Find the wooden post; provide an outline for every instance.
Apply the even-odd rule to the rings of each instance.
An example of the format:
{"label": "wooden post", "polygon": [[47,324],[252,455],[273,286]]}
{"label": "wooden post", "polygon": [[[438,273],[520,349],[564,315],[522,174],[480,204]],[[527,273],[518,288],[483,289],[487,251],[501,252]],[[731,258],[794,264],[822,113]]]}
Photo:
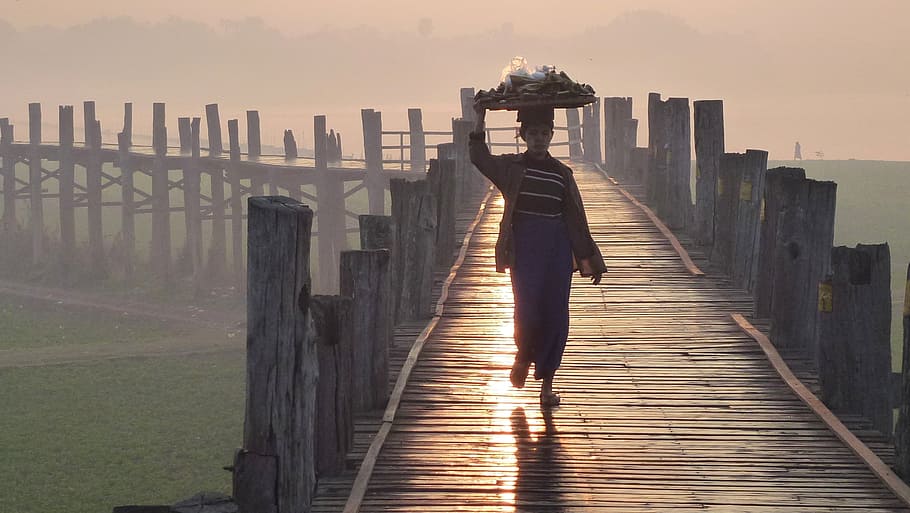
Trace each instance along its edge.
{"label": "wooden post", "polygon": [[233,495],[240,511],[263,513],[296,513],[309,510],[315,486],[315,437],[318,361],[310,308],[309,246],[313,211],[286,197],[256,197],[249,200],[247,326],[247,396],[242,450],[238,451],[234,466]]}
{"label": "wooden post", "polygon": [[359,413],[384,407],[388,396],[388,355],[393,335],[390,290],[389,252],[385,250],[342,251],[340,258],[340,294],[353,298],[353,340],[351,376],[352,381],[353,413]]}
{"label": "wooden post", "polygon": [[778,213],[770,310],[770,339],[780,349],[801,349],[814,359],[817,353],[818,327],[818,285],[830,271],[831,250],[834,238],[836,184],[832,182],[820,182],[812,180],[787,181],[783,184],[798,189],[784,193],[789,197],[795,197],[796,201]]}
{"label": "wooden post", "polygon": [[577,108],[570,108],[565,110],[567,125],[569,148],[569,154],[571,160],[579,161],[583,159],[582,141],[581,132],[581,122],[579,116],[579,112]]}
{"label": "wooden post", "polygon": [[354,428],[352,401],[352,378],[351,371],[354,351],[353,298],[342,296],[312,296],[311,302],[317,345],[319,373],[316,395],[316,405],[315,448],[316,452],[315,471],[319,478],[338,475],[345,469],[345,458],[353,442]]}
{"label": "wooden post", "polygon": [[134,277],[135,239],[135,233],[134,174],[135,168],[130,155],[130,142],[126,133],[122,132],[118,134],[118,146],[119,166],[121,174],[121,184],[122,198],[121,205],[122,223],[121,234],[123,247],[122,254],[125,278],[129,280]]}
{"label": "wooden post", "polygon": [[398,251],[400,268],[395,272],[401,282],[401,296],[398,304],[396,321],[408,321],[426,318],[432,315],[431,293],[432,289],[432,275],[435,262],[435,251],[437,210],[435,198],[430,191],[426,180],[407,182],[402,179],[390,180],[392,204],[392,217],[397,230]]}
{"label": "wooden post", "polygon": [[106,275],[105,253],[103,236],[102,187],[102,160],[101,149],[102,145],[100,121],[95,118],[95,103],[91,101],[84,101],[85,139],[88,150],[86,168],[86,194],[90,266],[90,275],[97,279]]}
{"label": "wooden post", "polygon": [[734,192],[736,199],[735,229],[733,235],[732,262],[732,274],[734,286],[752,292],[756,278],[761,221],[760,214],[768,156],[767,151],[757,150],[749,150],[738,157],[740,161],[741,177],[739,185]]}
{"label": "wooden post", "polygon": [[890,252],[887,244],[869,245],[860,244],[855,249],[843,246],[834,248],[831,253],[832,274],[818,285],[819,295],[819,329],[818,368],[823,402],[835,412],[857,414],[871,421],[873,428],[889,437],[892,431],[891,376],[891,325]]}
{"label": "wooden post", "polygon": [[339,161],[341,155],[338,153],[338,149],[336,135],[334,129],[330,129],[327,141],[327,160],[331,162]]}
{"label": "wooden post", "polygon": [[472,88],[461,88],[460,91],[461,118],[473,122],[474,120],[474,114],[473,105],[475,94],[475,89],[471,87]]}
{"label": "wooden post", "polygon": [[669,148],[668,132],[667,127],[668,110],[659,93],[649,93],[648,112],[649,137],[648,148],[648,166],[644,184],[648,202],[662,214],[666,210],[668,174],[667,163],[667,152]]}
{"label": "wooden post", "polygon": [[285,130],[283,142],[284,142],[285,158],[287,160],[292,160],[298,158],[298,150],[297,146],[292,130]]}
{"label": "wooden post", "polygon": [[165,103],[154,103],[153,108],[153,144],[155,156],[152,166],[152,243],[151,249],[152,266],[160,279],[167,283],[171,280],[170,270],[171,264],[171,245],[169,183],[168,177],[169,171],[167,161],[167,133],[165,123]]}
{"label": "wooden post", "polygon": [[621,167],[623,176],[627,181],[629,178],[629,170],[632,164],[632,153],[637,146],[638,119],[626,119],[623,126],[624,134],[624,138],[622,144],[622,149],[623,155]]}
{"label": "wooden post", "polygon": [[197,298],[202,295],[205,279],[202,258],[203,251],[202,236],[202,225],[200,189],[201,185],[200,140],[200,118],[194,117],[191,121],[189,139],[191,158],[183,169],[184,183],[184,209],[186,229],[186,243],[185,250],[191,265],[194,287],[194,294]]}
{"label": "wooden post", "polygon": [[337,159],[340,162],[343,158],[343,154],[342,137],[340,132],[336,132],[335,135],[336,139]]}
{"label": "wooden post", "polygon": [[627,166],[627,179],[630,183],[644,185],[646,180],[649,166],[649,149],[636,147],[631,149],[629,163]]}
{"label": "wooden post", "polygon": [[389,183],[383,173],[382,138],[381,112],[377,112],[372,109],[361,109],[364,146],[364,157],[366,161],[366,176],[365,180],[368,193],[369,213],[375,215],[381,215],[385,213],[385,191]]}
{"label": "wooden post", "polygon": [[625,166],[628,159],[628,153],[635,144],[627,145],[627,122],[632,119],[633,98],[629,97],[608,97],[603,99],[604,105],[604,157],[606,171],[612,176],[623,176],[625,172]]}
{"label": "wooden post", "polygon": [[908,265],[903,308],[903,340],[900,406],[898,421],[895,430],[895,471],[906,481],[910,475],[910,265]]}
{"label": "wooden post", "polygon": [[74,135],[74,113],[73,106],[65,106],[61,105],[58,109],[59,142],[60,146],[58,179],[59,199],[59,210],[61,245],[60,260],[63,276],[71,277],[74,269],[74,260],[76,252],[74,190],[74,173],[75,167],[73,155]]}
{"label": "wooden post", "polygon": [[240,158],[239,123],[237,119],[228,120],[229,149],[230,163],[227,169],[231,192],[230,204],[232,237],[232,265],[235,284],[238,290],[244,290],[246,286],[246,277],[243,250],[243,203],[242,198],[243,194],[240,177],[239,162]]}
{"label": "wooden post", "polygon": [[[754,293],[754,301],[753,314],[755,318],[769,318],[771,307],[771,295],[774,271],[774,258],[776,253],[778,218],[783,209],[797,204],[798,193],[801,188],[798,184],[806,178],[805,170],[798,168],[779,167],[767,171],[760,216],[760,227],[758,260]],[[788,184],[789,180],[797,183]]]}
{"label": "wooden post", "polygon": [[[124,118],[122,134],[123,134],[124,142],[127,148],[132,147],[132,110],[133,104],[130,102],[124,102]],[[120,144],[120,137],[118,134],[118,148]]]}
{"label": "wooden post", "polygon": [[667,162],[667,202],[661,216],[670,229],[685,230],[692,209],[691,192],[691,130],[689,102],[687,98],[669,98],[666,103],[666,124],[668,141]]}
{"label": "wooden post", "polygon": [[431,159],[427,179],[429,188],[435,199],[437,207],[437,217],[436,222],[437,226],[435,246],[436,258],[436,266],[448,267],[452,262],[456,245],[456,234],[455,230],[456,214],[456,206],[453,192],[455,187],[455,161],[450,159]]}
{"label": "wooden post", "polygon": [[694,102],[696,169],[696,200],[693,235],[697,244],[710,247],[714,241],[714,214],[719,160],[725,149],[723,114],[723,100],[701,100]]}
{"label": "wooden post", "polygon": [[248,157],[251,159],[257,159],[261,154],[260,123],[259,112],[255,110],[246,110],[247,122],[247,137]]}
{"label": "wooden post", "polygon": [[191,141],[191,121],[189,117],[178,117],[178,131],[180,148],[180,152],[187,152],[191,151],[192,144]]}
{"label": "wooden post", "polygon": [[584,107],[585,119],[582,127],[584,146],[584,157],[586,162],[602,163],[601,139],[600,120],[601,113],[600,104],[600,100],[598,97],[593,103]]}
{"label": "wooden post", "polygon": [[426,172],[426,146],[422,120],[422,111],[418,108],[409,108],[408,110],[411,172]]}
{"label": "wooden post", "polygon": [[41,103],[29,103],[29,191],[30,213],[30,228],[32,247],[32,264],[36,265],[44,261],[44,240],[45,236],[44,229],[43,198],[43,177],[44,177],[40,147],[41,141]]}
{"label": "wooden post", "polygon": [[[361,250],[388,249],[390,252],[390,260],[394,262],[394,254],[392,254],[396,246],[396,234],[392,216],[364,215],[358,216]],[[391,269],[396,269],[395,265],[391,265]]]}
{"label": "wooden post", "polygon": [[719,266],[722,272],[730,277],[733,273],[733,254],[736,235],[736,217],[738,210],[739,188],[742,181],[743,167],[742,154],[730,153],[724,153],[719,157],[718,174],[716,182],[715,201],[714,243],[711,249],[710,260]]}
{"label": "wooden post", "polygon": [[12,148],[14,128],[13,125],[9,124],[8,118],[2,118],[0,124],[0,156],[3,160],[2,175],[3,173],[3,196],[4,202],[2,222],[4,231],[14,231],[17,227],[16,210],[15,206],[16,194],[15,165],[16,160]]}
{"label": "wooden post", "polygon": [[321,115],[314,118],[314,126],[316,169],[319,176],[316,186],[318,202],[317,219],[318,223],[319,271],[317,286],[323,291],[338,291],[338,254],[346,248],[346,236],[345,202],[343,184],[340,178],[329,173],[327,165],[327,146],[326,117]]}
{"label": "wooden post", "polygon": [[473,128],[473,121],[458,119],[453,119],[452,123],[453,129],[453,141],[455,146],[456,176],[456,185],[455,189],[456,203],[460,205],[469,199],[473,192],[474,184],[482,183],[478,177],[482,176],[474,167],[470,160],[468,145],[468,136]]}
{"label": "wooden post", "polygon": [[205,109],[207,124],[207,135],[208,139],[209,155],[213,157],[218,156],[223,152],[221,127],[220,122],[220,118],[218,104],[206,104]]}

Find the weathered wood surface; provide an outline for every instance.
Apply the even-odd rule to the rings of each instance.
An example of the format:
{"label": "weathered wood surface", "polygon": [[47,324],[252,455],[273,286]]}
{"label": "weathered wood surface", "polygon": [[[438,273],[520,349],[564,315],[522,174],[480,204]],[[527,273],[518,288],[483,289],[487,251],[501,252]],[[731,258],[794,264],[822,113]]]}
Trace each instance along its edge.
{"label": "weathered wood surface", "polygon": [[[671,247],[642,213],[599,176],[579,166],[575,170],[587,206],[594,236],[604,249],[610,270],[600,288],[577,278],[572,291],[572,325],[566,357],[555,382],[564,402],[549,415],[539,410],[534,382],[521,391],[512,388],[507,377],[513,357],[511,292],[507,275],[495,274],[492,250],[501,214],[501,202],[491,202],[474,236],[441,318],[423,352],[377,464],[361,511],[479,512],[520,511],[726,511],[747,512],[866,511],[908,511],[781,381],[757,345],[731,321],[729,313],[751,309],[752,299],[717,276],[692,278]],[[350,477],[322,482],[314,511],[341,511]]]}
{"label": "weathered wood surface", "polygon": [[666,203],[658,205],[661,218],[671,229],[678,230],[686,229],[693,211],[690,183],[691,167],[691,120],[688,98],[669,98],[665,103],[667,139],[666,171],[667,175],[666,186]]}
{"label": "weathered wood surface", "polygon": [[831,255],[832,274],[819,285],[819,337],[818,362],[822,399],[833,411],[856,414],[870,419],[874,428],[887,435],[892,432],[893,414],[890,390],[891,382],[891,263],[889,246],[885,244],[869,245],[861,244],[854,248],[841,246],[833,248]]}
{"label": "weathered wood surface", "polygon": [[714,220],[715,198],[719,161],[725,147],[723,112],[723,100],[701,100],[694,102],[694,141],[696,157],[696,193],[694,223],[691,231],[697,243],[701,245],[710,246],[714,241]]}
{"label": "weathered wood surface", "polygon": [[747,150],[745,154],[741,154],[737,157],[740,162],[741,180],[734,193],[736,197],[735,228],[732,243],[732,274],[734,285],[750,292],[754,289],[754,285],[757,269],[757,254],[759,249],[761,205],[765,174],[767,169],[768,152],[760,150]]}
{"label": "weathered wood surface", "polygon": [[430,189],[428,180],[407,181],[400,179],[393,179],[390,183],[390,194],[392,202],[392,217],[396,231],[398,267],[395,271],[396,279],[401,281],[400,294],[397,303],[395,321],[406,321],[427,318],[431,315],[432,308],[431,299],[433,269],[436,261],[437,200]]}
{"label": "weathered wood surface", "polygon": [[629,145],[628,132],[628,124],[632,119],[632,109],[633,99],[629,97],[608,97],[603,99],[604,121],[604,168],[612,176],[625,176],[629,150],[635,146],[634,142]]}
{"label": "weathered wood surface", "polygon": [[910,477],[910,264],[908,264],[907,277],[903,307],[903,340],[901,390],[901,401],[897,424],[895,428],[895,450],[896,454],[895,471],[906,480]]}

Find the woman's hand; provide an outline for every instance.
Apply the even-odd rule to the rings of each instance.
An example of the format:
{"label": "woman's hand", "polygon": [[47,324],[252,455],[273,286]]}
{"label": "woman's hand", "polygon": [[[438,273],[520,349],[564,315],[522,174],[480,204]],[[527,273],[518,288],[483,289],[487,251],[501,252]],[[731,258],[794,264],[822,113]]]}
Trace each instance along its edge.
{"label": "woman's hand", "polygon": [[590,258],[585,258],[580,260],[580,271],[583,276],[587,276],[591,278],[591,282],[595,285],[599,285],[602,279],[602,273],[598,272],[594,272],[591,262]]}

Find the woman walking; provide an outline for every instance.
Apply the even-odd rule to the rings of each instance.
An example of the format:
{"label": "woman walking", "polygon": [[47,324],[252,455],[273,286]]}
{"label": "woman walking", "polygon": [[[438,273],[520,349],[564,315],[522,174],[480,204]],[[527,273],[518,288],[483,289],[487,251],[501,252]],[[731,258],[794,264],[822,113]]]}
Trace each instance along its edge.
{"label": "woman walking", "polygon": [[581,197],[570,168],[550,155],[548,149],[553,136],[554,109],[550,108],[527,108],[518,110],[519,135],[527,143],[527,151],[521,154],[492,155],[485,141],[485,108],[475,103],[475,126],[469,138],[471,161],[501,192],[506,203],[495,250],[495,260],[498,273],[509,269],[514,299],[514,335],[517,351],[510,377],[513,387],[522,388],[533,363],[535,380],[542,380],[540,401],[543,408],[558,405],[561,397],[553,391],[554,374],[560,365],[568,334],[569,322],[569,294],[572,273],[577,269],[597,286],[607,269],[599,249],[591,236]]}

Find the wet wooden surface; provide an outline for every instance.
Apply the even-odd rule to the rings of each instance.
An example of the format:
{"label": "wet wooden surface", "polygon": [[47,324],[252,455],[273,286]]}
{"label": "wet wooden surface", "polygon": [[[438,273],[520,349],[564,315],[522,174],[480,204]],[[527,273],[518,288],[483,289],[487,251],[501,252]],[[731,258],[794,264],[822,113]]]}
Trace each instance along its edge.
{"label": "wet wooden surface", "polygon": [[[443,318],[431,336],[412,375],[391,432],[378,459],[361,512],[557,512],[580,511],[651,512],[666,511],[793,512],[822,511],[907,511],[899,500],[791,392],[773,370],[758,346],[730,320],[730,313],[749,313],[752,299],[715,276],[692,277],[670,245],[644,214],[597,172],[574,163],[593,232],[611,269],[599,288],[576,276],[572,290],[570,339],[555,385],[564,403],[547,414],[537,405],[538,384],[530,380],[524,390],[514,390],[507,379],[513,356],[511,291],[507,275],[495,274],[493,248],[501,212],[501,200],[491,203],[471,242],[466,259],[450,291]],[[341,511],[353,476],[321,480],[314,511]],[[370,419],[362,419],[352,461],[369,445]],[[404,326],[397,335],[405,340]]]}

